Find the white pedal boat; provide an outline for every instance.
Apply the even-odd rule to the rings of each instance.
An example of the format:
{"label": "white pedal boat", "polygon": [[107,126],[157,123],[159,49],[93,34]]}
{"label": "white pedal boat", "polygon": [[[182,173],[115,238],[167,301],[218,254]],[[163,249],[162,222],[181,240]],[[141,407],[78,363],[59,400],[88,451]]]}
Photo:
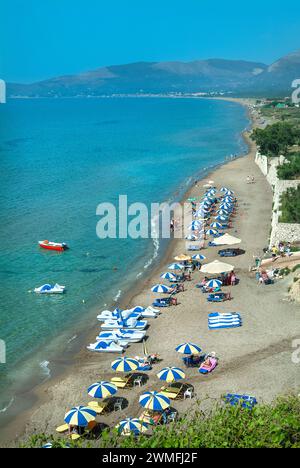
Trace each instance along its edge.
{"label": "white pedal boat", "polygon": [[135,343],[139,342],[145,338],[146,332],[144,331],[129,330],[125,330],[119,329],[121,330],[104,331],[100,332],[100,333],[96,339],[98,341],[104,340],[102,341],[116,340],[120,341],[124,340],[127,342],[131,343]]}
{"label": "white pedal boat", "polygon": [[90,351],[96,352],[111,353],[121,353],[124,351],[124,347],[117,343],[118,342],[110,341],[99,341],[95,343],[92,343],[86,348]]}
{"label": "white pedal boat", "polygon": [[44,284],[44,285],[34,289],[34,292],[38,294],[63,294],[65,290],[65,286],[60,285],[58,284],[52,285],[48,284]]}
{"label": "white pedal boat", "polygon": [[105,321],[101,326],[102,330],[109,330],[126,329],[130,329],[143,330],[147,327],[148,323],[147,321],[139,321],[135,319],[129,319],[125,321],[109,320]]}
{"label": "white pedal boat", "polygon": [[126,310],[122,311],[116,309],[115,311],[104,310],[97,316],[97,320],[99,321],[114,320],[127,320],[128,318],[132,318],[137,320],[141,317],[141,313],[139,312],[134,312],[130,310]]}

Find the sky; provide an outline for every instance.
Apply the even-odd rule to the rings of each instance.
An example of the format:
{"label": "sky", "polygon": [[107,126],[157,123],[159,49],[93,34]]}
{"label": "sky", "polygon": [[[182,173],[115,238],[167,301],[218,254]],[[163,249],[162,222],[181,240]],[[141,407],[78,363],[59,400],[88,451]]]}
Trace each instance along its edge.
{"label": "sky", "polygon": [[73,74],[90,70],[103,66],[142,61],[186,61],[210,58],[240,59],[261,62],[270,64],[282,56],[300,48],[300,2],[295,0],[284,2],[277,0],[252,0],[247,2],[235,0],[87,0],[0,0],[0,78],[10,82],[32,82],[60,75]]}

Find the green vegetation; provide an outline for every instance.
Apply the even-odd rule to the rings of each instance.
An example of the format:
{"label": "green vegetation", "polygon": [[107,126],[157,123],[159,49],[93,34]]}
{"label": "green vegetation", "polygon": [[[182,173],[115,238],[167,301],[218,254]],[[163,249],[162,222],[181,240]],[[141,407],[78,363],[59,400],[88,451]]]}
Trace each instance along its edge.
{"label": "green vegetation", "polygon": [[277,168],[277,174],[279,179],[287,180],[296,179],[300,178],[300,154],[299,152],[297,153],[293,153],[287,156],[286,157],[286,162]]}
{"label": "green vegetation", "polygon": [[[151,436],[129,437],[118,437],[115,431],[105,431],[99,440],[84,442],[79,445],[69,444],[76,447],[121,448],[260,448],[264,447],[271,448],[300,448],[300,397],[290,395],[282,397],[275,401],[274,404],[258,405],[251,411],[240,407],[223,406],[219,405],[207,415],[198,410],[193,417],[185,417],[170,425],[157,427]],[[39,447],[46,442],[52,442],[54,447],[65,447],[66,443],[42,435],[33,437],[24,447]]]}
{"label": "green vegetation", "polygon": [[297,144],[300,140],[300,130],[290,123],[286,122],[278,122],[272,125],[268,125],[265,129],[256,128],[252,133],[251,137],[256,143],[260,148],[261,153],[267,156],[275,156],[286,155],[290,146]]}
{"label": "green vegetation", "polygon": [[268,119],[273,119],[274,122],[279,121],[287,121],[296,126],[300,128],[300,108],[295,107],[279,108],[269,104],[260,108],[262,116]]}
{"label": "green vegetation", "polygon": [[280,222],[285,223],[300,223],[300,185],[296,188],[288,188],[282,195],[280,200],[281,204],[280,208],[281,212]]}

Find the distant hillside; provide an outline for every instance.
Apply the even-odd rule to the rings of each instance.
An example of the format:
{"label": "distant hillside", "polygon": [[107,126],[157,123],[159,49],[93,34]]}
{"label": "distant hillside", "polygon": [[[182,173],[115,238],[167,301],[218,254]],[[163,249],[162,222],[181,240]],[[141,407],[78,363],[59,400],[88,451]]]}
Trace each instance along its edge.
{"label": "distant hillside", "polygon": [[270,66],[260,63],[243,61],[216,59],[188,62],[142,62],[123,65],[110,66],[79,74],[58,77],[30,84],[20,84],[10,83],[7,87],[9,96],[52,97],[68,97],[81,95],[86,96],[90,95],[95,96],[116,94],[186,92],[230,92],[236,95],[289,94],[291,90],[291,82],[295,79],[300,77],[300,49],[299,51],[282,58]]}

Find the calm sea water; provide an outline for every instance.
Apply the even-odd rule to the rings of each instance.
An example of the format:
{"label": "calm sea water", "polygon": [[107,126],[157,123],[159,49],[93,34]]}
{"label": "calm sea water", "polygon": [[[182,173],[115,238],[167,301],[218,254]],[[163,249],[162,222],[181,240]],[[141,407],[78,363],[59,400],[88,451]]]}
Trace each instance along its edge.
{"label": "calm sea water", "polygon": [[[138,277],[154,264],[165,245],[148,240],[99,240],[96,235],[96,207],[101,202],[117,203],[119,194],[127,194],[130,202],[160,202],[180,197],[198,173],[223,161],[227,155],[244,153],[246,149],[240,133],[249,123],[244,108],[233,103],[205,100],[181,99],[130,99],[56,100],[12,100],[0,107],[0,147],[1,169],[0,201],[1,205],[1,266],[0,339],[5,340],[7,348],[7,365],[0,364],[0,410],[3,414],[8,406],[16,403],[16,397],[29,388],[29,382],[45,377],[51,368],[51,362],[64,352],[63,345],[74,337],[74,333],[90,321],[89,311],[97,304],[109,304],[135,283]],[[65,284],[68,292],[61,297],[40,297],[28,291],[46,282]],[[43,251],[37,245],[37,241],[45,238],[56,241],[66,241],[70,246],[70,250],[62,254]]]}

